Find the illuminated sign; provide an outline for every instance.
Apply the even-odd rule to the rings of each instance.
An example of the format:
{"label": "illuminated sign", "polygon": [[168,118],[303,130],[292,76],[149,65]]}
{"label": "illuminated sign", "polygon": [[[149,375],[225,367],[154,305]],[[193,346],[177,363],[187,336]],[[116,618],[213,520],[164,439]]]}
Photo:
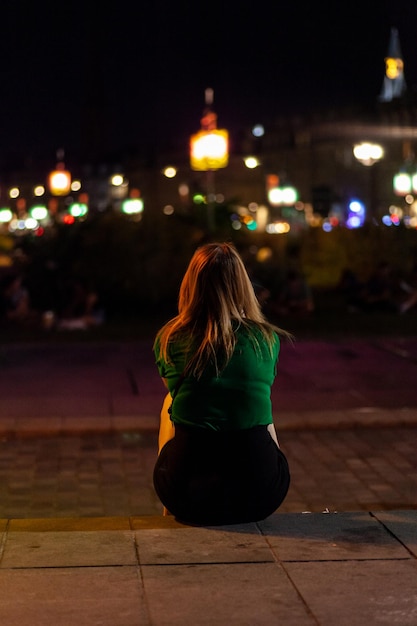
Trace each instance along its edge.
{"label": "illuminated sign", "polygon": [[190,161],[192,169],[198,171],[216,170],[228,166],[228,134],[227,130],[221,129],[215,129],[208,131],[202,130],[192,136],[190,142]]}

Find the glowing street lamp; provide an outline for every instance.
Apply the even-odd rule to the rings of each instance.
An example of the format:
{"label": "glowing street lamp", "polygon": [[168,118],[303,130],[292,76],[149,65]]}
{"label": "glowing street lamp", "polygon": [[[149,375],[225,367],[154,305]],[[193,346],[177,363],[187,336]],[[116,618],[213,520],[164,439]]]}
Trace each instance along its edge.
{"label": "glowing street lamp", "polygon": [[367,142],[363,142],[358,144],[353,147],[353,153],[356,159],[361,163],[366,166],[371,166],[378,161],[383,158],[384,154],[383,148],[379,144],[375,144]]}
{"label": "glowing street lamp", "polygon": [[292,206],[297,202],[298,198],[298,194],[297,190],[293,187],[289,186],[283,187],[273,187],[268,190],[268,200],[272,206]]}
{"label": "glowing street lamp", "polygon": [[209,88],[205,90],[205,99],[206,107],[201,122],[201,130],[190,137],[190,161],[192,169],[198,171],[214,171],[228,166],[228,131],[224,129],[217,129],[217,115],[210,108],[213,101],[213,90]]}
{"label": "glowing street lamp", "polygon": [[123,201],[122,206],[122,212],[128,215],[138,215],[142,213],[144,209],[144,204],[142,198],[128,198]]}
{"label": "glowing street lamp", "polygon": [[55,170],[50,173],[48,179],[48,185],[51,193],[55,196],[65,196],[70,192],[71,188],[71,175],[69,171],[65,169],[65,166],[63,162],[58,162]]}
{"label": "glowing street lamp", "polygon": [[213,89],[206,89],[205,94],[206,109],[201,120],[201,130],[190,137],[190,164],[192,169],[196,171],[203,171],[207,172],[207,194],[208,226],[210,231],[214,231],[214,202],[215,198],[214,189],[214,171],[228,166],[228,131],[224,129],[217,129],[217,116],[210,108],[213,101]]}
{"label": "glowing street lamp", "polygon": [[199,171],[216,170],[227,166],[228,162],[228,132],[225,130],[212,129],[214,130],[202,130],[195,134],[191,138],[191,166],[193,170]]}
{"label": "glowing street lamp", "polygon": [[[367,142],[363,142],[359,144],[356,144],[353,148],[353,153],[358,162],[367,167],[370,167],[381,160],[384,156],[384,148],[378,144]],[[376,203],[376,173],[373,167],[369,174],[369,210],[368,214],[370,219],[373,221]]]}
{"label": "glowing street lamp", "polygon": [[244,160],[245,166],[249,169],[253,169],[257,168],[260,164],[260,163],[257,157],[251,156],[246,156]]}
{"label": "glowing street lamp", "polygon": [[396,195],[403,196],[412,193],[417,194],[417,173],[409,174],[405,172],[399,172],[394,176],[393,181],[393,188]]}
{"label": "glowing street lamp", "polygon": [[394,175],[393,180],[393,190],[396,195],[403,198],[404,202],[404,207],[397,210],[396,213],[400,215],[400,217],[404,216],[404,223],[409,224],[417,205],[416,199],[417,191],[417,172],[412,162],[411,164],[406,165],[403,170]]}

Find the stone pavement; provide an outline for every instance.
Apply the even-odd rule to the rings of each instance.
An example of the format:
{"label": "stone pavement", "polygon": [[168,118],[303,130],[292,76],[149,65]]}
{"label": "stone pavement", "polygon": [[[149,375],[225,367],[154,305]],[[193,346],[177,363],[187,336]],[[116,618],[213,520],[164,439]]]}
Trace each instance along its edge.
{"label": "stone pavement", "polygon": [[270,626],[283,623],[289,626],[312,626],[415,625],[417,621],[417,511],[343,513],[275,514],[263,522],[234,526],[197,528],[181,525],[171,518],[152,517],[33,520],[0,520],[1,551],[0,558],[0,623],[6,626],[92,626],[203,625]]}
{"label": "stone pavement", "polygon": [[255,625],[285,622],[288,626],[350,624],[417,624],[417,454],[417,396],[416,391],[417,341],[408,339],[301,341],[295,348],[283,347],[277,382],[273,389],[274,419],[293,474],[289,495],[279,512],[259,524],[201,528],[185,526],[160,515],[160,505],[152,489],[151,475],[156,455],[156,434],[163,389],[155,371],[149,341],[126,344],[74,344],[2,346],[0,355],[0,624],[79,626],[98,624],[116,626],[178,624]]}
{"label": "stone pavement", "polygon": [[[152,474],[157,452],[157,435],[154,431],[82,434],[78,432],[72,435],[3,438],[0,442],[0,518],[30,518],[127,516],[158,515],[161,511],[161,505],[153,489]],[[287,456],[291,470],[292,480],[288,496],[279,510],[283,512],[360,511],[415,508],[417,504],[417,426],[376,428],[287,430],[280,433],[281,445]]]}
{"label": "stone pavement", "polygon": [[[160,505],[152,487],[152,472],[156,457],[158,416],[164,389],[154,366],[150,340],[128,343],[70,343],[6,345],[0,349],[0,515],[7,518],[153,515],[160,513]],[[416,507],[417,499],[417,395],[415,385],[417,369],[417,339],[391,339],[374,340],[302,341],[293,346],[283,345],[277,380],[273,390],[274,416],[281,444],[291,465],[292,485],[281,510],[285,512],[376,510]]]}

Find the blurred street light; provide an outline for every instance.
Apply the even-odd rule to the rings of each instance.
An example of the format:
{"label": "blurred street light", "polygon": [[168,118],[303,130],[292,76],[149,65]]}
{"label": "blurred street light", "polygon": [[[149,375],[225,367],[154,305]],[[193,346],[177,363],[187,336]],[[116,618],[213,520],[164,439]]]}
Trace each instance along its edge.
{"label": "blurred street light", "polygon": [[374,144],[367,142],[363,142],[355,145],[353,149],[353,153],[356,159],[365,166],[371,166],[375,163],[382,159],[384,155],[384,151],[382,147],[378,144]]}
{"label": "blurred street light", "polygon": [[68,195],[71,189],[71,174],[66,168],[63,160],[64,154],[64,150],[58,150],[57,155],[57,162],[55,170],[51,171],[48,177],[48,188],[51,195],[53,196],[48,203],[48,207],[50,215],[58,216],[60,209],[60,198],[63,198]]}
{"label": "blurred street light", "polygon": [[401,196],[405,196],[411,193],[417,193],[417,173],[412,173],[400,172],[394,175],[393,182],[393,187],[395,194]]}
{"label": "blurred street light", "polygon": [[268,190],[268,200],[272,206],[292,206],[297,202],[298,198],[298,192],[294,187],[290,186],[286,186],[284,187],[273,187]]}
{"label": "blurred street light", "polygon": [[70,192],[71,188],[71,175],[69,171],[65,169],[65,166],[63,162],[58,162],[56,168],[49,175],[48,180],[48,184],[50,192],[55,196],[65,196]]}
{"label": "blurred street light", "polygon": [[[363,142],[359,144],[356,144],[353,148],[353,153],[358,162],[365,166],[370,168],[384,157],[384,150],[382,146],[368,142]],[[376,171],[372,168],[369,173],[369,209],[367,212],[368,216],[368,220],[373,221],[375,217],[375,213],[377,201],[376,193],[377,189],[376,180]]]}
{"label": "blurred street light", "polygon": [[128,215],[138,215],[142,213],[144,209],[144,204],[142,198],[126,198],[122,203],[122,212]]}
{"label": "blurred street light", "polygon": [[417,170],[413,160],[410,159],[398,173],[393,176],[393,189],[395,194],[403,199],[404,203],[401,207],[390,207],[390,220],[392,221],[393,215],[397,217],[400,222],[402,218],[405,225],[414,227],[417,222],[416,218],[417,210],[417,204],[416,200],[417,192]]}
{"label": "blurred street light", "polygon": [[120,202],[127,197],[129,190],[129,181],[121,174],[113,174],[109,180],[110,192],[110,196],[111,200],[116,207],[116,208],[120,208]]}
{"label": "blurred street light", "polygon": [[166,166],[168,167],[164,168],[163,173],[166,178],[173,178],[175,177],[177,173],[177,169],[175,167],[171,166]]}
{"label": "blurred street light", "polygon": [[257,157],[251,156],[247,156],[249,157],[245,157],[244,161],[245,165],[248,169],[253,169],[257,168],[260,164],[259,160]]}
{"label": "blurred street light", "polygon": [[210,108],[213,101],[213,90],[208,88],[205,92],[205,99],[206,107],[201,122],[201,130],[190,137],[190,160],[191,168],[196,171],[203,171],[207,172],[206,178],[207,186],[207,210],[208,228],[210,232],[214,232],[215,226],[214,205],[215,201],[214,180],[214,173],[215,171],[228,165],[228,131],[224,129],[217,129],[217,116]]}

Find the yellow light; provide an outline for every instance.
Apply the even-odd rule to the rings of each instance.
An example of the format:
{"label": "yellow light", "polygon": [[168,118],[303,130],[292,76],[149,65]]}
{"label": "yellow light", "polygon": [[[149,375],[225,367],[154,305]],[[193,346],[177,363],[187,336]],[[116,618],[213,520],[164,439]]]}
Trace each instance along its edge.
{"label": "yellow light", "polygon": [[265,262],[272,258],[273,253],[272,252],[271,248],[267,247],[260,247],[256,255],[256,260],[261,263]]}
{"label": "yellow light", "polygon": [[395,80],[403,71],[403,67],[404,65],[402,59],[396,58],[388,57],[385,59],[386,67],[386,76],[390,79]]}
{"label": "yellow light", "polygon": [[124,177],[123,176],[119,174],[116,174],[112,176],[111,180],[111,184],[114,186],[120,186],[122,185],[124,181]]}
{"label": "yellow light", "polygon": [[282,234],[286,233],[290,231],[290,227],[289,223],[285,222],[274,222],[276,223],[271,223],[267,224],[266,228],[266,232],[270,234]]}
{"label": "yellow light", "polygon": [[43,185],[39,185],[34,188],[34,195],[38,197],[43,196],[45,192],[45,189]]}
{"label": "yellow light", "polygon": [[190,145],[191,151],[190,150],[191,169],[198,171],[216,170],[227,166],[228,162],[228,132],[225,130],[212,130],[208,131],[200,131],[191,137]]}
{"label": "yellow light", "polygon": [[256,157],[250,156],[244,159],[245,166],[249,169],[254,169],[260,165],[259,161]]}
{"label": "yellow light", "polygon": [[19,196],[20,192],[21,191],[17,188],[11,188],[9,192],[9,197],[12,198],[17,198]]}
{"label": "yellow light", "polygon": [[176,168],[171,166],[169,166],[164,169],[163,174],[168,178],[173,178],[176,176],[177,172]]}
{"label": "yellow light", "polygon": [[57,169],[50,173],[49,178],[49,187],[52,194],[58,196],[63,196],[68,194],[71,188],[71,176],[68,170],[61,169]]}
{"label": "yellow light", "polygon": [[74,180],[71,184],[71,190],[74,191],[79,191],[81,188],[81,182],[78,180]]}

